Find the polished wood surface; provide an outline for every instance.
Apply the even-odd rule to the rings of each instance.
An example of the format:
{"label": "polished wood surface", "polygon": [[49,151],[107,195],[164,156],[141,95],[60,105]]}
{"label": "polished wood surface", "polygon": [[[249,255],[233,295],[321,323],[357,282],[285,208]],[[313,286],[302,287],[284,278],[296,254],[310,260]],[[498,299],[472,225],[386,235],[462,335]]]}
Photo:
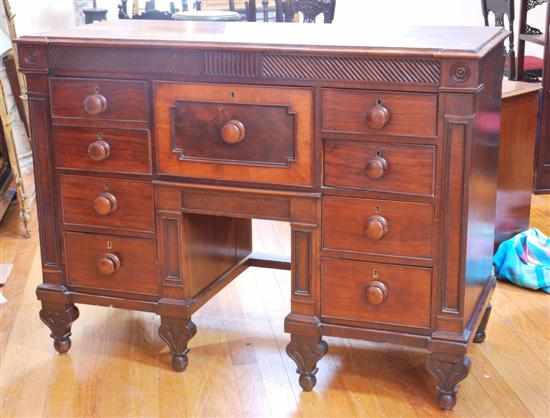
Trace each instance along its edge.
{"label": "polished wood surface", "polygon": [[430,196],[434,195],[435,155],[435,147],[423,145],[397,144],[393,141],[383,142],[356,142],[337,140],[326,140],[324,150],[324,181],[326,186],[377,191],[392,193],[400,193],[417,195]]}
{"label": "polished wood surface", "polygon": [[154,212],[153,189],[150,183],[102,177],[89,178],[83,176],[67,175],[60,178],[60,188],[62,203],[62,215],[64,223],[76,226],[89,226],[99,228],[107,228],[129,230],[145,232],[152,232],[154,227]]}
{"label": "polished wood surface", "polygon": [[[405,49],[430,55],[444,56],[445,52],[475,55],[485,48],[491,49],[493,42],[499,43],[503,33],[500,28],[468,27],[397,27],[390,31],[377,31],[364,27],[358,32],[350,33],[345,25],[304,25],[297,23],[287,23],[282,31],[280,25],[253,23],[246,24],[229,22],[195,22],[189,25],[183,22],[129,21],[122,20],[103,22],[73,29],[53,30],[44,35],[36,34],[37,39],[45,35],[51,43],[82,42],[90,44],[100,41],[115,44],[119,41],[150,44],[168,44],[184,46],[191,46],[200,44],[235,44],[244,45],[259,44],[263,46],[279,45],[314,48],[348,47],[375,49]],[[252,39],[249,35],[252,30],[256,34]]]}
{"label": "polished wood surface", "polygon": [[99,291],[106,290],[151,295],[157,295],[159,291],[159,285],[154,241],[147,239],[126,238],[110,235],[91,235],[82,233],[66,232],[65,237],[65,247],[68,263],[66,267],[70,285],[79,288],[85,288]]}
{"label": "polished wood surface", "polygon": [[329,259],[322,262],[322,316],[329,321],[367,322],[406,326],[414,328],[429,328],[431,317],[430,303],[432,286],[430,269],[393,266],[353,261],[346,261]]}
{"label": "polished wood surface", "polygon": [[[156,331],[161,321],[150,313],[82,306],[80,324],[73,329],[73,348],[68,356],[60,356],[45,344],[49,331],[35,318],[39,305],[34,293],[37,284],[42,280],[35,215],[31,221],[32,239],[22,239],[16,206],[0,226],[0,263],[14,263],[14,270],[2,292],[9,301],[0,310],[0,415],[11,418],[108,416],[113,417],[310,417],[455,417],[467,418],[505,417],[546,418],[550,407],[548,341],[547,328],[549,309],[546,295],[499,282],[493,298],[493,313],[488,325],[486,343],[472,346],[470,353],[473,364],[470,377],[463,382],[456,407],[453,412],[441,412],[433,402],[430,378],[424,367],[424,356],[420,353],[353,339],[327,337],[330,349],[318,374],[318,383],[314,392],[304,394],[295,379],[295,366],[283,351],[290,338],[283,331],[283,320],[289,309],[290,273],[278,270],[250,269],[233,282],[197,314],[196,323],[201,330],[190,343],[194,357],[184,375],[175,374],[164,366],[170,355]],[[288,253],[290,246],[289,227],[281,223],[255,222],[254,246],[257,251]],[[531,223],[550,235],[550,200],[547,195],[533,196]]]}
{"label": "polished wood surface", "polygon": [[55,159],[57,168],[75,170],[85,170],[95,172],[146,174],[151,173],[151,159],[149,133],[145,130],[100,129],[94,128],[70,127],[58,127],[54,128],[52,133],[56,151]]}
{"label": "polished wood surface", "polygon": [[[393,33],[340,45],[348,36],[336,28],[341,37],[327,43],[318,30],[290,27],[285,36],[295,31],[301,37],[284,45],[266,45],[269,30],[246,26],[177,24],[158,29],[157,23],[140,26],[150,39],[145,43],[121,22],[110,39],[101,39],[102,30],[116,26],[100,26],[77,37],[27,37],[18,41],[23,71],[27,74],[35,155],[44,281],[35,292],[42,305],[39,317],[50,330],[54,348],[61,354],[70,351],[72,326],[81,315],[77,305],[89,304],[152,312],[160,315],[159,336],[170,349],[172,370],[182,372],[189,368],[191,341],[201,332],[194,319],[199,310],[250,266],[291,268],[290,309],[283,327],[291,336],[285,351],[295,363],[299,383],[305,392],[313,390],[328,345],[324,337],[348,337],[388,343],[424,351],[428,371],[435,377],[439,407],[449,410],[455,406],[459,383],[467,377],[472,363],[467,351],[472,340],[482,341],[491,311],[489,305],[495,285],[491,261],[494,236],[492,227],[495,214],[498,134],[504,31],[467,28],[406,30],[398,49]],[[56,165],[55,129],[71,127],[97,132],[85,138],[87,158],[95,163],[107,162],[114,150],[107,135],[119,130],[150,131],[154,143],[144,159],[152,157],[152,173],[97,171]],[[291,222],[290,264],[277,257],[256,257],[252,251],[251,218]],[[396,179],[377,189],[346,175],[345,155],[325,159],[325,145],[332,141],[355,144],[344,150],[372,182],[396,173],[411,186],[404,189]],[[404,150],[419,149],[426,167],[412,167],[406,160],[418,161]],[[331,174],[344,183],[328,186],[324,163],[337,164]],[[306,52],[297,42],[311,43]],[[460,31],[453,44],[443,45]],[[326,268],[332,261],[343,268]],[[370,150],[355,147],[371,143]]]}
{"label": "polished wood surface", "polygon": [[345,250],[393,256],[412,257],[430,259],[432,255],[433,209],[430,204],[381,200],[348,198],[326,197],[323,202],[324,247],[328,249]]}
{"label": "polished wood surface", "polygon": [[535,149],[537,133],[537,115],[539,110],[541,86],[536,83],[514,82],[505,81],[503,85],[501,139],[499,149],[499,164],[496,227],[495,245],[528,228],[530,211],[531,195],[534,188],[535,165]]}
{"label": "polished wood surface", "polygon": [[51,100],[52,118],[74,118],[115,119],[127,121],[148,121],[148,106],[145,83],[129,81],[53,79],[50,84],[52,101]]}
{"label": "polished wood surface", "polygon": [[[307,89],[262,87],[237,85],[195,84],[156,82],[154,86],[155,129],[159,173],[203,179],[275,184],[294,186],[311,186],[313,173],[313,136],[312,91]],[[242,138],[226,141],[223,136],[224,125],[236,119],[242,126]]]}
{"label": "polished wood surface", "polygon": [[427,136],[436,136],[436,117],[437,95],[407,94],[394,94],[383,92],[371,92],[328,89],[322,92],[324,110],[323,117],[323,130],[350,133],[362,133],[376,135]]}

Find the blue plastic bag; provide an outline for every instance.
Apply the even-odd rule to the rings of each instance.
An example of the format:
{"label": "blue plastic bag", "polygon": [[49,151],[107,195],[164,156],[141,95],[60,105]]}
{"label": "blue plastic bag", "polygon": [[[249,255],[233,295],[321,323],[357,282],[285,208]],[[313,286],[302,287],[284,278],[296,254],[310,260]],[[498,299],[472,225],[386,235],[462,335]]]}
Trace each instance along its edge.
{"label": "blue plastic bag", "polygon": [[533,228],[518,234],[512,238],[501,243],[496,253],[493,258],[493,262],[497,278],[511,282],[522,287],[537,290],[542,290],[547,293],[550,293],[550,238],[546,237],[540,230]]}

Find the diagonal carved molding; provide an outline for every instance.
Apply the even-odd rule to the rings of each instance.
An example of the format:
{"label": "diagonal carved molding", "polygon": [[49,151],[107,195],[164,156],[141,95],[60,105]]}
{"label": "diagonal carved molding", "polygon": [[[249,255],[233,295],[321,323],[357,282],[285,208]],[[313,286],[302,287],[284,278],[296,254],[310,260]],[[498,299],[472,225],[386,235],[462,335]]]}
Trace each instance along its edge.
{"label": "diagonal carved molding", "polygon": [[264,56],[262,66],[262,77],[268,79],[304,80],[353,81],[361,81],[429,85],[439,85],[440,81],[441,66],[438,61],[426,59],[411,59],[405,58],[397,59],[362,57],[347,57],[312,55],[284,55],[270,54]]}

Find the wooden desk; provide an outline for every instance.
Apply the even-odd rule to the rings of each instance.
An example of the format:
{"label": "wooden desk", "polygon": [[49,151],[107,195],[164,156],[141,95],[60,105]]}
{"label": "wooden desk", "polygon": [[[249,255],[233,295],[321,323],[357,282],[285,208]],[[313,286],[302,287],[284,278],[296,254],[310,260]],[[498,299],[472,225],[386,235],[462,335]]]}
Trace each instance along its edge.
{"label": "wooden desk", "polygon": [[505,80],[503,84],[502,97],[502,112],[501,139],[499,153],[499,165],[495,249],[503,241],[528,228],[531,202],[534,184],[534,175],[535,149],[537,129],[537,116],[539,109],[541,87],[540,83],[530,83]]}
{"label": "wooden desk", "polygon": [[[492,274],[500,100],[505,32],[494,28],[415,28],[381,34],[367,29],[362,35],[336,26],[287,24],[283,33],[273,25],[119,21],[19,40],[21,69],[27,74],[35,160],[44,283],[36,290],[43,307],[39,316],[50,329],[55,348],[62,354],[70,349],[71,324],[80,314],[75,304],[84,303],[155,312],[161,316],[159,332],[171,349],[173,369],[183,372],[188,362],[188,343],[197,331],[191,315],[248,266],[291,268],[291,309],[284,326],[291,335],[287,351],[296,364],[303,390],[314,389],[318,362],[328,350],[322,336],[352,337],[425,350],[428,368],[436,376],[439,405],[446,410],[454,407],[458,382],[465,378],[471,365],[466,351],[471,341],[483,342],[495,280]],[[251,218],[287,221],[292,227],[291,262],[253,254],[251,246]]]}

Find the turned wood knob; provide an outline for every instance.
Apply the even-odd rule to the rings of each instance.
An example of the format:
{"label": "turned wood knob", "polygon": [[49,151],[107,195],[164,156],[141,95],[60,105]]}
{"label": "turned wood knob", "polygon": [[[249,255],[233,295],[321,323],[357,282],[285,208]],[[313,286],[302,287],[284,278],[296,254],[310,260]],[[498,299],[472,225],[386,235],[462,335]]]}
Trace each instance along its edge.
{"label": "turned wood knob", "polygon": [[102,95],[98,93],[90,95],[85,98],[83,104],[85,112],[91,115],[98,115],[106,111],[108,103],[106,98]]}
{"label": "turned wood knob", "polygon": [[221,131],[221,135],[224,142],[228,144],[235,144],[240,142],[244,140],[246,133],[246,129],[244,125],[241,121],[237,120],[230,120],[222,127]]}
{"label": "turned wood knob", "polygon": [[121,263],[119,258],[116,254],[110,253],[106,253],[98,259],[96,264],[98,272],[103,275],[111,275],[117,272],[121,268]]}
{"label": "turned wood knob", "polygon": [[368,303],[372,305],[379,305],[383,303],[387,298],[388,294],[388,290],[386,285],[379,281],[371,281],[366,288],[366,298]]}
{"label": "turned wood knob", "polygon": [[110,214],[116,211],[117,207],[117,200],[116,196],[111,193],[107,192],[102,192],[94,201],[93,207],[95,211],[98,215],[105,216]]}
{"label": "turned wood knob", "polygon": [[109,158],[110,154],[110,144],[103,140],[97,140],[88,146],[88,155],[91,160],[98,162],[103,161]]}
{"label": "turned wood knob", "polygon": [[387,234],[388,230],[388,223],[386,219],[382,216],[378,215],[370,216],[367,221],[366,232],[367,237],[373,240],[379,240],[383,238]]}
{"label": "turned wood knob", "polygon": [[386,173],[388,169],[388,163],[386,159],[381,156],[377,156],[367,161],[367,165],[365,170],[366,176],[372,179],[378,179],[383,178]]}
{"label": "turned wood knob", "polygon": [[381,129],[385,127],[389,123],[391,116],[389,109],[383,105],[381,101],[378,101],[376,105],[368,112],[367,117],[367,124],[369,128],[374,129]]}

